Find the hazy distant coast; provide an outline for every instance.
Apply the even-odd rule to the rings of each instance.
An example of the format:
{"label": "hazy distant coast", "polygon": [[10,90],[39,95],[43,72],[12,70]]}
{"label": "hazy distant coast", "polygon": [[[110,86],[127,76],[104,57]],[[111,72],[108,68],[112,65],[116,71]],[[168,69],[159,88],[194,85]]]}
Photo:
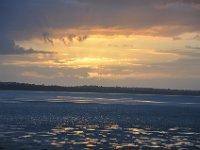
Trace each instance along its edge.
{"label": "hazy distant coast", "polygon": [[10,82],[0,82],[0,90],[21,90],[40,91],[57,91],[76,92],[93,92],[112,93],[120,93],[139,94],[153,94],[172,95],[189,95],[200,96],[200,91],[189,90],[185,90],[167,89],[163,89],[145,88],[138,88],[120,87],[111,87],[93,86],[77,86],[69,87],[65,86],[49,85],[40,85],[24,83]]}

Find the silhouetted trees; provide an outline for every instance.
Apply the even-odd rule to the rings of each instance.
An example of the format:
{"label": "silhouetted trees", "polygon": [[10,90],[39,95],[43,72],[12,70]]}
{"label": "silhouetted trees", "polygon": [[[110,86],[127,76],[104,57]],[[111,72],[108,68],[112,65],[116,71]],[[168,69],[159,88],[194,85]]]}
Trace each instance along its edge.
{"label": "silhouetted trees", "polygon": [[57,91],[76,92],[94,92],[113,93],[121,93],[140,94],[154,94],[173,95],[191,95],[200,96],[200,91],[188,90],[181,90],[167,89],[163,89],[145,88],[138,88],[120,87],[111,87],[93,86],[79,86],[69,87],[50,85],[51,86],[43,85],[38,85],[25,83],[7,82],[0,82],[0,90],[22,90],[41,91]]}

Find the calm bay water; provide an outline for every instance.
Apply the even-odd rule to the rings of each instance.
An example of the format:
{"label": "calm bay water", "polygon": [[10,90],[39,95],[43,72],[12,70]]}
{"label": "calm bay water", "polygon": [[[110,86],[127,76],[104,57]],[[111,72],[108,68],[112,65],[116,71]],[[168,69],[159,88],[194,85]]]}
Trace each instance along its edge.
{"label": "calm bay water", "polygon": [[77,93],[55,92],[12,91],[0,91],[0,149],[13,149],[20,150],[33,149],[37,150],[66,149],[150,149],[200,149],[200,97],[188,96],[143,95],[96,93]]}

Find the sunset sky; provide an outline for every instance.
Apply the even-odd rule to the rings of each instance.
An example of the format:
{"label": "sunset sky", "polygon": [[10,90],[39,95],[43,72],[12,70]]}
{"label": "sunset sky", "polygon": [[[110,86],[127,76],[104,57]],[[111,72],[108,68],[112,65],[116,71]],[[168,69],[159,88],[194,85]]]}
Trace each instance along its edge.
{"label": "sunset sky", "polygon": [[196,89],[200,90],[200,0],[0,0],[0,81],[6,81],[24,82],[49,85],[53,84],[66,86],[85,85],[117,86],[138,87],[168,88],[183,89]]}

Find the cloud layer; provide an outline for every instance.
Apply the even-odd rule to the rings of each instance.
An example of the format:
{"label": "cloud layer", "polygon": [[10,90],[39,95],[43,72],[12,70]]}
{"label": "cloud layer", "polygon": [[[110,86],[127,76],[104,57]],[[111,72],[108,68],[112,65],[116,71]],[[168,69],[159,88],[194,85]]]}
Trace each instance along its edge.
{"label": "cloud layer", "polygon": [[[56,0],[58,1],[50,0],[28,0],[30,1],[22,0],[17,1],[7,0],[2,0],[1,2],[0,9],[1,13],[0,17],[3,24],[1,24],[1,30],[12,33],[15,32],[20,32],[14,34],[20,38],[20,34],[24,36],[31,36],[28,34],[32,34],[32,36],[38,32],[42,33],[46,30],[52,28],[63,28],[92,27],[98,27],[109,28],[111,27],[128,28],[132,29],[133,31],[137,29],[143,30],[155,27],[165,27],[166,30],[172,30],[172,28],[179,30],[174,33],[171,32],[167,34],[177,34],[185,32],[195,31],[199,31],[200,27],[199,26],[200,21],[199,17],[200,9],[192,7],[200,5],[198,0],[151,0],[153,1],[145,0],[100,0]],[[162,5],[166,5],[169,7],[163,8],[158,8]],[[180,28],[175,28],[178,26]],[[160,31],[161,33],[165,31]]]}
{"label": "cloud layer", "polygon": [[[98,84],[99,76],[103,80],[102,84],[107,85],[120,85],[129,86],[136,84],[143,86],[153,86],[168,87],[169,83],[174,84],[170,87],[183,87],[193,83],[194,88],[200,88],[197,84],[199,81],[200,46],[198,42],[200,38],[200,0],[16,0],[1,0],[0,5],[0,68],[5,71],[0,73],[0,79],[7,81],[11,79],[18,81],[28,81],[60,84],[69,83],[70,85],[81,84]],[[182,81],[185,81],[183,86]],[[174,82],[176,80],[180,81]]]}

